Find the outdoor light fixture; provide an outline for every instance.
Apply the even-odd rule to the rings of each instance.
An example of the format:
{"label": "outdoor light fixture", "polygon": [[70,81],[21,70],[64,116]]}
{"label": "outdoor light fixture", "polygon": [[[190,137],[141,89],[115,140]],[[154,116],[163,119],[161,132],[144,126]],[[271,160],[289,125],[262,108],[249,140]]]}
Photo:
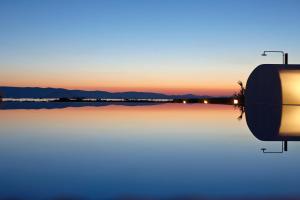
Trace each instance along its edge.
{"label": "outdoor light fixture", "polygon": [[184,104],[188,103],[184,100],[183,103]]}
{"label": "outdoor light fixture", "polygon": [[238,100],[239,99],[234,99],[233,102],[233,104],[237,105],[239,103]]}
{"label": "outdoor light fixture", "polygon": [[267,56],[267,54],[265,52],[260,55],[262,56]]}
{"label": "outdoor light fixture", "polygon": [[204,104],[208,104],[208,101],[206,100],[204,100]]}
{"label": "outdoor light fixture", "polygon": [[283,51],[262,51],[264,52],[260,55],[263,56],[267,56],[267,53],[281,53],[283,58],[283,64],[287,64],[288,54],[287,54]]}

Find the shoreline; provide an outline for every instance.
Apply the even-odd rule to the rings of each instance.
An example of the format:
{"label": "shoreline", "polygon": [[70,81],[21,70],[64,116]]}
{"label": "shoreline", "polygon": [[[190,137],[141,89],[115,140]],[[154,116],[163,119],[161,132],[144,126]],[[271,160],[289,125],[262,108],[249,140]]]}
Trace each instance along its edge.
{"label": "shoreline", "polygon": [[239,100],[233,97],[210,97],[212,98],[208,98],[186,99],[109,99],[99,98],[95,99],[89,98],[3,98],[0,102],[1,103],[9,102],[22,103],[26,102],[33,103],[102,103],[155,103],[179,103],[188,104],[193,103],[214,104],[239,105]]}

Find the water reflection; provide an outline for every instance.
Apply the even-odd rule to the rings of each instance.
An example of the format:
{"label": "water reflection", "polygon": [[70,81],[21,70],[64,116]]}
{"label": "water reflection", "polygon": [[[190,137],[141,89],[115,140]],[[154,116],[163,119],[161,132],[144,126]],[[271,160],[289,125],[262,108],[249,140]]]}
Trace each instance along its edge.
{"label": "water reflection", "polygon": [[245,111],[246,117],[246,121],[249,128],[255,137],[263,141],[300,141],[300,107],[298,106],[284,105],[280,106],[264,105],[248,105]]}
{"label": "water reflection", "polygon": [[282,136],[288,137],[287,136],[300,138],[300,120],[299,122],[300,116],[300,106],[283,106],[282,109],[281,126],[280,124],[279,134]]}
{"label": "water reflection", "polygon": [[13,102],[1,102],[0,105],[0,110],[11,110],[24,109],[29,110],[34,109],[32,110],[39,109],[59,109],[68,108],[75,107],[73,108],[80,107],[103,107],[112,105],[129,106],[150,106],[162,104],[164,103],[148,102],[17,102],[11,101]]}
{"label": "water reflection", "polygon": [[[242,186],[232,179],[246,182],[252,184],[256,179],[248,180],[251,175],[245,174],[249,167],[245,162],[236,163],[240,160],[246,160],[236,149],[233,144],[238,144],[248,141],[249,134],[243,134],[244,124],[236,121],[237,111],[233,110],[231,106],[198,104],[160,104],[153,106],[125,106],[115,105],[100,107],[88,107],[57,109],[28,110],[24,109],[8,110],[0,110],[0,124],[1,128],[0,139],[0,198],[16,196],[22,199],[50,199],[57,196],[78,196],[87,199],[111,199],[125,195],[147,197],[155,197],[159,199],[187,195],[192,195],[214,197],[216,190],[221,197],[247,194],[248,186],[234,187],[232,185]],[[254,160],[250,155],[247,160]],[[229,183],[224,186],[221,181]]]}
{"label": "water reflection", "polygon": [[[0,199],[4,197],[14,197],[22,199],[57,199],[55,197],[83,197],[83,199],[125,199],[117,197],[148,197],[152,199],[171,199],[175,197],[205,197],[205,199],[251,199],[283,196],[299,197],[300,193],[298,185],[299,177],[296,172],[298,168],[300,160],[296,150],[283,157],[261,156],[254,150],[260,143],[249,132],[244,120],[238,122],[235,118],[240,114],[230,106],[203,104],[160,104],[153,106],[123,106],[119,105],[57,109],[15,109],[0,110],[0,125],[1,129],[0,138]],[[291,145],[298,151],[300,147]]]}

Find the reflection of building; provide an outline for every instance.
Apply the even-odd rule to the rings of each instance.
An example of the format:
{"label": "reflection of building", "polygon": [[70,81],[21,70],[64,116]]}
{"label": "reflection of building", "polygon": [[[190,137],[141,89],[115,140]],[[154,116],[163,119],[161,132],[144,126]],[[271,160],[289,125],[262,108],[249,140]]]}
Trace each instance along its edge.
{"label": "reflection of building", "polygon": [[281,121],[280,125],[279,134],[283,137],[299,137],[300,139],[300,107],[298,106],[283,106],[282,108]]}
{"label": "reflection of building", "polygon": [[[287,151],[287,145],[288,141],[300,141],[300,121],[296,120],[298,114],[300,114],[300,107],[296,106],[278,105],[274,105],[250,104],[245,108],[245,112],[246,120],[248,126],[253,135],[258,139],[262,141],[282,141],[282,151],[266,151],[266,147],[261,149],[264,153],[283,153],[283,151]],[[292,120],[292,122],[289,121]]]}
{"label": "reflection of building", "polygon": [[298,106],[285,105],[281,106],[259,105],[251,105],[246,107],[245,111],[246,121],[249,128],[255,137],[260,140],[265,141],[300,141],[300,107]]}

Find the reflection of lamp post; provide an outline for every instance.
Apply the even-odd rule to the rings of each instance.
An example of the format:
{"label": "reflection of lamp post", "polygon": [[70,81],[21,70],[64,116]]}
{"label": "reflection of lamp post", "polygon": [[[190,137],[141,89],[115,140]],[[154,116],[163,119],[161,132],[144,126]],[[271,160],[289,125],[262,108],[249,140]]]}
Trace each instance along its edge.
{"label": "reflection of lamp post", "polygon": [[265,51],[260,55],[263,56],[267,56],[266,52],[267,53],[281,53],[283,58],[283,64],[288,64],[288,53],[286,53],[283,51]]}
{"label": "reflection of lamp post", "polygon": [[282,151],[265,151],[268,149],[264,148],[261,148],[262,152],[265,153],[284,153],[282,152],[287,151],[287,141],[282,141],[281,150]]}

